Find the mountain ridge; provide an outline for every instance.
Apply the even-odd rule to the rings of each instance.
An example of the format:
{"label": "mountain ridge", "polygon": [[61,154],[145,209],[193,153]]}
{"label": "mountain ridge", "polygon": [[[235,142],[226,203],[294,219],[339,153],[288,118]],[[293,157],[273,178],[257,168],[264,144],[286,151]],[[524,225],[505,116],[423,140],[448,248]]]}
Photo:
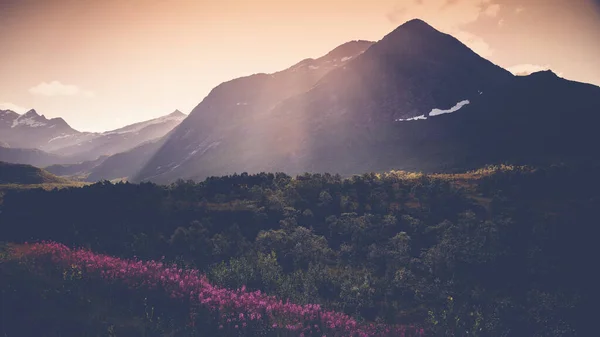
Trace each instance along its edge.
{"label": "mountain ridge", "polygon": [[[440,32],[419,20],[413,20],[400,26],[380,40],[349,58],[342,66],[332,67],[310,85],[289,95],[282,95],[256,110],[246,109],[242,126],[230,122],[233,116],[222,117],[226,105],[236,101],[227,92],[235,96],[238,92],[234,86],[250,80],[246,78],[236,79],[217,86],[190,114],[189,118],[170,133],[163,147],[136,176],[137,180],[171,181],[175,179],[245,171],[280,170],[292,167],[301,168],[311,152],[333,142],[347,142],[356,148],[365,147],[379,137],[377,124],[392,122],[397,119],[415,117],[440,106],[451,105],[510,81],[514,76],[504,69],[482,58],[455,38]],[[306,59],[274,75],[298,76],[298,70],[307,71],[313,59]],[[270,92],[256,85],[248,100],[265,95]],[[330,135],[321,130],[328,128],[332,131]],[[193,171],[206,171],[201,176]],[[209,130],[208,125],[220,131]],[[215,101],[214,95],[222,98]]]}

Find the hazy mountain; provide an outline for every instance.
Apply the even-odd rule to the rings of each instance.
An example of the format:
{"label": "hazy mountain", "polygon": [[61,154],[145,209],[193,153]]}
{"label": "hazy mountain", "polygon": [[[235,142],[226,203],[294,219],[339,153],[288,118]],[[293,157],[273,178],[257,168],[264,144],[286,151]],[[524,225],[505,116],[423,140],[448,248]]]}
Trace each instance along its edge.
{"label": "hazy mountain", "polygon": [[147,162],[163,143],[164,138],[147,142],[132,149],[109,156],[104,156],[92,161],[86,161],[76,164],[52,165],[45,168],[48,172],[61,176],[89,182],[95,182],[105,180],[121,179],[126,180],[135,175]]}
{"label": "hazy mountain", "polygon": [[126,126],[122,128],[98,134],[93,138],[83,141],[71,146],[61,148],[55,151],[62,155],[72,157],[78,160],[94,160],[101,156],[107,155],[111,155],[129,150],[139,145],[148,141],[157,139],[165,135],[188,116],[177,110],[168,115],[146,121]]}
{"label": "hazy mountain", "polygon": [[161,139],[145,143],[127,151],[113,155],[109,157],[98,165],[91,169],[84,181],[93,182],[104,180],[122,179],[127,180],[136,174],[146,164],[149,159],[159,149],[163,143]]}
{"label": "hazy mountain", "polygon": [[110,156],[101,156],[95,160],[85,161],[79,163],[73,164],[57,164],[46,167],[44,169],[53,174],[59,176],[70,177],[78,179],[84,179],[88,176],[90,171],[107,159]]}
{"label": "hazy mountain", "polygon": [[70,162],[70,159],[59,155],[49,153],[36,149],[30,149],[6,147],[0,146],[0,161],[7,162],[7,163],[24,164],[32,165],[38,167],[43,167],[54,164],[65,164]]}
{"label": "hazy mountain", "polygon": [[[222,83],[211,91],[207,97],[194,109],[192,114],[167,136],[167,141],[144,169],[141,177],[156,176],[167,173],[174,178],[182,175],[178,168],[184,169],[188,160],[195,156],[200,157],[207,151],[227,139],[236,138],[256,127],[263,117],[278,104],[285,100],[310,90],[326,75],[333,70],[342,68],[370,47],[373,43],[368,41],[351,41],[336,48],[326,55],[317,59],[306,59],[287,69],[273,74],[257,74]],[[230,149],[232,156],[243,156],[242,149]]]}
{"label": "hazy mountain", "polygon": [[[373,45],[365,43],[366,51],[347,56],[343,65],[327,69],[320,78],[313,78],[314,84],[297,87],[284,95],[270,87],[284,87],[277,79],[277,74],[285,74],[288,83],[299,83],[305,73],[297,74],[298,65],[276,74],[238,79],[219,85],[195,108],[187,119],[169,135],[167,141],[135,179],[149,179],[162,182],[171,181],[177,178],[199,178],[236,172],[279,171],[294,173],[325,167],[334,172],[356,172],[381,165],[379,144],[386,141],[384,129],[393,125],[397,119],[405,119],[427,114],[435,108],[451,107],[458,102],[478,97],[483,92],[491,91],[512,81],[513,75],[479,56],[452,36],[441,33],[420,20],[413,20],[401,26]],[[248,103],[243,108],[239,108],[238,102]],[[272,86],[260,85],[261,79]],[[338,55],[341,46],[332,52]]]}
{"label": "hazy mountain", "polygon": [[0,140],[5,148],[14,148],[13,151],[0,151],[0,160],[43,166],[55,164],[77,164],[80,168],[72,167],[65,170],[68,171],[77,170],[90,165],[84,161],[96,162],[99,158],[130,150],[143,143],[161,138],[170,131],[184,119],[186,115],[177,110],[171,114],[126,126],[122,128],[101,133],[92,133],[80,132],[73,129],[61,118],[47,119],[33,110],[21,115],[9,110],[1,110],[0,115]]}

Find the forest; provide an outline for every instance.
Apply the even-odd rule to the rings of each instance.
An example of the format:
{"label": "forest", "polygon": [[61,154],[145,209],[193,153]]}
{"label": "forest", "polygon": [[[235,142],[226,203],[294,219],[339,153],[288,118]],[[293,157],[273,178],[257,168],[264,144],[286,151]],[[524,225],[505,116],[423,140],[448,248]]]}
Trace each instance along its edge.
{"label": "forest", "polygon": [[[361,325],[360,336],[375,336],[378,327],[386,327],[380,335],[473,336],[588,336],[594,331],[596,274],[598,223],[600,167],[555,165],[546,167],[532,167],[500,165],[460,174],[425,174],[394,171],[380,174],[370,173],[345,178],[330,174],[305,174],[294,177],[281,173],[239,174],[209,178],[201,182],[181,181],[168,185],[99,182],[88,186],[57,189],[7,189],[0,199],[0,283],[1,293],[0,332],[4,336],[351,336]],[[144,287],[153,277],[163,290],[173,286],[162,278],[162,264],[171,266],[167,278],[195,280],[196,284],[239,299],[254,293],[258,304],[278,300],[279,306],[292,305],[284,318],[252,307],[253,320],[244,320],[240,307],[221,306],[210,312],[211,299],[198,303]],[[293,310],[302,312],[304,330],[282,329],[280,322],[288,320]],[[133,282],[118,272],[135,265],[138,271]],[[323,322],[328,314],[343,322],[343,329]]]}

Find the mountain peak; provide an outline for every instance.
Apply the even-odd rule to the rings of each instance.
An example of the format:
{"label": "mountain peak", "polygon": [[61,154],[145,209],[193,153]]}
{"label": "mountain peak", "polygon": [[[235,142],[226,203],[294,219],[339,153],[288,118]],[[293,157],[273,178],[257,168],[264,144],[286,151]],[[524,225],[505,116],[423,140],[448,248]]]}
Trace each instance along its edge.
{"label": "mountain peak", "polygon": [[185,115],[184,113],[177,109],[175,111],[170,114],[169,115],[169,116],[174,117],[184,117]]}
{"label": "mountain peak", "polygon": [[30,109],[30,110],[26,112],[23,116],[30,117],[39,117],[39,115],[36,111],[35,109]]}
{"label": "mountain peak", "polygon": [[57,124],[64,124],[69,127],[71,127],[68,124],[63,118],[59,117],[54,117],[56,118],[51,118],[49,121],[53,122]]}
{"label": "mountain peak", "polygon": [[410,35],[411,36],[419,35],[424,34],[428,34],[427,37],[432,33],[442,34],[432,26],[420,19],[414,19],[407,21],[399,26],[394,30],[386,35],[382,40],[390,39],[390,37]]}
{"label": "mountain peak", "polygon": [[444,53],[450,49],[457,50],[462,43],[453,37],[449,35],[439,31],[421,19],[413,19],[404,23],[386,35],[369,50],[375,50],[379,53],[389,54],[406,53],[423,56],[439,53]]}
{"label": "mountain peak", "polygon": [[399,27],[412,28],[433,28],[433,27],[421,19],[415,18],[408,21],[407,21]]}
{"label": "mountain peak", "polygon": [[541,77],[558,77],[558,75],[551,70],[549,69],[545,70],[543,70],[531,73],[530,76]]}

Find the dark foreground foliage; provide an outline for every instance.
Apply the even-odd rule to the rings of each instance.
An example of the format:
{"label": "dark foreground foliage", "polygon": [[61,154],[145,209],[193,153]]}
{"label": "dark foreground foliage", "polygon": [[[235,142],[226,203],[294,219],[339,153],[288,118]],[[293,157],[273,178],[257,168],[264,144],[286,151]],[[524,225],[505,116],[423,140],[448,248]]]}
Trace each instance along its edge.
{"label": "dark foreground foliage", "polygon": [[[597,278],[594,269],[597,251],[600,168],[555,166],[546,168],[499,167],[461,175],[431,176],[393,172],[385,175],[367,174],[345,180],[333,175],[305,175],[292,178],[284,174],[237,175],[208,179],[202,183],[181,182],[168,186],[100,183],[80,188],[45,191],[41,190],[9,191],[4,197],[0,215],[0,240],[14,242],[50,240],[124,258],[162,259],[202,270],[213,283],[230,288],[246,287],[298,303],[318,303],[329,309],[344,312],[361,321],[422,325],[434,336],[592,336]],[[77,289],[61,282],[56,287],[3,266],[2,289],[16,288],[35,297],[39,308],[78,308],[78,301],[62,294]],[[89,310],[114,310],[108,316],[139,318],[129,306],[130,296],[108,297],[99,290],[82,296]],[[59,322],[85,316],[83,321],[104,322],[85,309],[65,318],[57,311],[52,313]],[[3,292],[3,308],[27,304]],[[42,311],[28,310],[27,322],[49,320]],[[92,326],[81,329],[90,335],[106,335],[106,325],[96,331]],[[16,331],[26,321],[13,319],[2,321]],[[41,294],[57,287],[64,290],[55,296]],[[122,331],[119,335],[136,335]]]}

